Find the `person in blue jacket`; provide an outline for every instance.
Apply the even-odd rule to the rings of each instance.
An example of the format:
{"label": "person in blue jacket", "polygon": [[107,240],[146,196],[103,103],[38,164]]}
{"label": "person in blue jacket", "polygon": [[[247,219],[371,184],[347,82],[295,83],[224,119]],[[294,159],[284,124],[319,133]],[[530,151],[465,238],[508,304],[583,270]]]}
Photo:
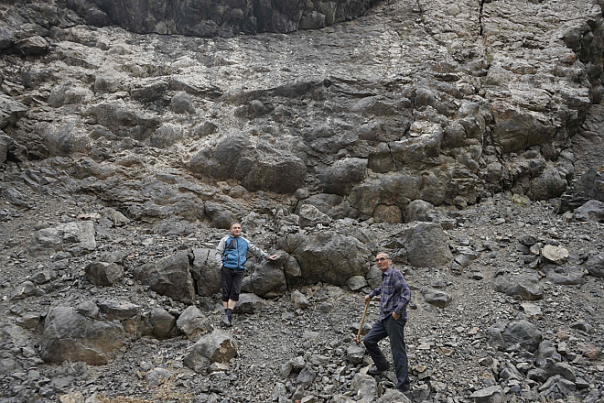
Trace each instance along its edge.
{"label": "person in blue jacket", "polygon": [[241,236],[242,229],[240,223],[232,223],[230,230],[231,234],[221,239],[216,249],[215,257],[221,266],[222,299],[225,312],[222,318],[223,325],[232,326],[232,312],[238,301],[245,269],[245,265],[248,251],[252,252],[256,256],[271,260],[275,260],[279,255],[269,255],[245,238]]}

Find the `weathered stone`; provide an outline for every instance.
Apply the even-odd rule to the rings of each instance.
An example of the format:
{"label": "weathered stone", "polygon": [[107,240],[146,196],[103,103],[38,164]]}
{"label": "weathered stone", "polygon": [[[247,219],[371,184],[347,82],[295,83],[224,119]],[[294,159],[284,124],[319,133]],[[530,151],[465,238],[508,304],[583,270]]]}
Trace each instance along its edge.
{"label": "weathered stone", "polygon": [[366,263],[370,253],[358,239],[349,236],[345,236],[331,231],[322,231],[313,234],[309,237],[290,254],[298,261],[302,272],[302,277],[309,282],[324,281],[338,285],[344,285],[347,278],[356,275],[364,275],[367,271]]}
{"label": "weathered stone", "polygon": [[147,382],[152,386],[156,387],[161,385],[169,379],[171,375],[170,371],[163,368],[155,368],[148,372],[147,373]]}
{"label": "weathered stone", "polygon": [[588,260],[583,264],[591,276],[597,277],[604,278],[604,255],[594,255],[590,256]]}
{"label": "weathered stone", "polygon": [[11,293],[11,300],[19,300],[27,298],[36,295],[39,291],[44,292],[42,290],[38,290],[34,283],[30,281],[25,281],[15,288]]}
{"label": "weathered stone", "polygon": [[35,253],[45,253],[65,250],[77,254],[88,252],[96,249],[95,230],[92,222],[70,222],[38,231],[29,249]]}
{"label": "weathered stone", "polygon": [[3,94],[0,94],[0,129],[5,129],[9,125],[14,125],[29,109],[26,105],[14,99]]}
{"label": "weathered stone", "polygon": [[141,327],[141,321],[140,308],[139,306],[124,300],[104,300],[98,302],[98,306],[101,313],[104,314],[106,319],[111,321],[116,320],[120,321],[126,335],[131,336],[138,334]]}
{"label": "weathered stone", "polygon": [[189,268],[189,258],[187,253],[178,253],[178,254],[165,258],[157,262],[144,265],[135,269],[134,274],[135,278],[147,285],[154,291],[161,295],[165,295],[175,300],[190,304],[193,300],[195,292],[193,282]]}
{"label": "weathered stone", "polygon": [[434,206],[430,203],[426,201],[418,199],[411,202],[409,204],[404,211],[404,222],[423,221],[434,221],[433,217],[434,215]]}
{"label": "weathered stone", "polygon": [[533,352],[538,346],[542,338],[542,335],[535,325],[527,321],[516,321],[508,324],[503,332],[503,339],[509,347],[515,344],[519,344],[521,347]]}
{"label": "weathered stone", "polygon": [[346,353],[347,360],[352,364],[355,365],[359,364],[362,362],[365,352],[365,348],[359,345],[352,345],[347,348]]}
{"label": "weathered stone", "polygon": [[362,182],[366,175],[367,161],[366,159],[353,158],[347,158],[345,159],[336,161],[333,165],[323,170],[319,177],[323,185],[323,188],[326,193],[333,193],[341,195],[347,195],[355,184]]}
{"label": "weathered stone", "polygon": [[322,212],[314,206],[310,204],[305,204],[301,206],[298,213],[299,217],[299,224],[301,228],[314,227],[320,224],[326,226],[327,226],[333,221],[330,217]]}
{"label": "weathered stone", "polygon": [[506,274],[497,276],[494,280],[494,288],[496,291],[504,293],[511,296],[518,296],[527,300],[537,300],[542,299],[544,293],[543,288],[539,283],[539,277],[532,275],[519,275]]}
{"label": "weathered stone", "polygon": [[45,39],[40,36],[32,36],[30,37],[15,41],[14,46],[16,52],[22,55],[41,55],[47,52],[49,47],[48,43]]}
{"label": "weathered stone", "polygon": [[569,256],[569,253],[567,249],[561,246],[545,245],[541,250],[541,255],[546,261],[554,263],[559,264],[567,260]]}
{"label": "weathered stone", "polygon": [[576,209],[574,217],[580,221],[593,221],[600,222],[604,221],[604,202],[596,200],[591,200]]}
{"label": "weathered stone", "polygon": [[366,402],[371,402],[375,400],[377,396],[377,384],[374,378],[368,375],[364,374],[355,374],[351,382],[350,386],[352,390],[356,391],[356,395],[359,399],[359,401]]}
{"label": "weathered stone", "polygon": [[86,265],[85,270],[88,281],[98,286],[109,286],[116,283],[123,277],[124,273],[123,267],[115,263],[96,262]]}
{"label": "weathered stone", "polygon": [[194,249],[193,252],[194,258],[191,270],[192,275],[196,282],[197,289],[197,293],[202,296],[210,296],[221,290],[221,283],[220,264],[215,259],[215,249],[209,249],[201,248],[199,249]]}
{"label": "weathered stone", "polygon": [[199,356],[206,358],[211,362],[226,363],[237,355],[237,343],[229,334],[219,330],[214,330],[213,332],[202,337],[195,343],[187,355],[184,359],[185,364],[191,368],[190,364],[197,360]]}
{"label": "weathered stone", "polygon": [[157,128],[154,133],[150,137],[150,146],[158,148],[167,148],[173,145],[183,139],[185,135],[182,127],[167,123]]}
{"label": "weathered stone", "polygon": [[249,275],[245,277],[242,282],[242,291],[249,293],[253,293],[262,297],[282,295],[286,291],[287,287],[285,276],[283,272],[274,261],[268,261],[261,265],[251,263],[248,265],[250,269]]}
{"label": "weathered stone", "polygon": [[176,324],[176,318],[171,314],[162,308],[152,308],[149,319],[153,329],[152,328],[153,335],[161,339],[167,338],[171,335],[174,328]]}
{"label": "weathered stone", "polygon": [[179,92],[172,97],[171,103],[171,107],[174,112],[180,114],[188,113],[193,114],[195,113],[195,109],[188,94],[184,92]]}
{"label": "weathered stone", "polygon": [[308,308],[310,306],[310,302],[309,301],[299,290],[296,290],[292,292],[291,296],[291,300],[295,307],[299,308],[304,309]]}
{"label": "weathered stone", "polygon": [[265,300],[254,294],[247,293],[243,293],[239,295],[239,300],[234,310],[235,313],[253,313],[261,311],[267,304]]}
{"label": "weathered stone", "polygon": [[[406,230],[401,234],[402,242],[405,246],[407,250],[407,259],[412,266],[421,267],[437,267],[448,266],[454,258],[448,246],[448,240],[440,225],[432,223],[420,223]],[[426,253],[429,249],[430,253]]]}
{"label": "weathered stone", "polygon": [[123,344],[124,332],[121,324],[115,322],[95,321],[81,315],[72,307],[57,307],[51,309],[45,323],[41,346],[41,358],[48,362],[59,363],[66,361],[82,361],[92,365],[105,365],[109,360]]}
{"label": "weathered stone", "polygon": [[474,402],[479,403],[503,403],[507,401],[507,399],[501,387],[497,385],[481,389],[471,394],[470,397]]}
{"label": "weathered stone", "polygon": [[353,291],[357,291],[368,285],[367,280],[366,282],[365,277],[361,276],[353,276],[348,279],[346,283],[349,288]]}
{"label": "weathered stone", "polygon": [[316,376],[316,372],[311,367],[307,365],[300,372],[296,380],[296,383],[303,386],[304,388],[308,388],[313,382]]}
{"label": "weathered stone", "polygon": [[423,291],[424,298],[426,302],[430,304],[438,307],[443,308],[450,304],[452,301],[452,296],[444,291],[435,289],[430,289]]}
{"label": "weathered stone", "polygon": [[40,314],[31,312],[32,313],[27,313],[19,317],[16,322],[17,324],[18,325],[26,329],[34,329],[40,322],[41,316]]}
{"label": "weathered stone", "polygon": [[176,324],[181,331],[192,341],[197,341],[202,336],[212,330],[211,322],[199,309],[194,306],[190,306],[177,318]]}

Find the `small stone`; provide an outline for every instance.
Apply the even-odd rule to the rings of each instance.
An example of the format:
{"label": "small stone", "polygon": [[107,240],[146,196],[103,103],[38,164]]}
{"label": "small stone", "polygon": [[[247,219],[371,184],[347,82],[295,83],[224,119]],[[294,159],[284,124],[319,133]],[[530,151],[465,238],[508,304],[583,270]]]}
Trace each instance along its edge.
{"label": "small stone", "polygon": [[161,368],[156,368],[148,372],[147,376],[147,380],[151,386],[158,386],[164,383],[171,375],[169,371],[165,369]]}
{"label": "small stone", "polygon": [[552,263],[559,264],[567,260],[569,256],[568,250],[563,247],[550,245],[545,245],[541,250],[541,256],[547,261]]}

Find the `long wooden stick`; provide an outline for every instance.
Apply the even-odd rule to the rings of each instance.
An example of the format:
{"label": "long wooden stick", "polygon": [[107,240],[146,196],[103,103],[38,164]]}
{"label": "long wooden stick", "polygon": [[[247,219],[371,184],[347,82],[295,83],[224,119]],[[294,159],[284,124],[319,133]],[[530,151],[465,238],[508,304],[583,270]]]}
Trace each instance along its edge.
{"label": "long wooden stick", "polygon": [[357,345],[360,341],[360,337],[363,326],[368,308],[369,304],[369,302],[368,301],[365,305],[364,311],[362,317],[360,324],[359,330],[357,336],[355,340],[357,343]]}

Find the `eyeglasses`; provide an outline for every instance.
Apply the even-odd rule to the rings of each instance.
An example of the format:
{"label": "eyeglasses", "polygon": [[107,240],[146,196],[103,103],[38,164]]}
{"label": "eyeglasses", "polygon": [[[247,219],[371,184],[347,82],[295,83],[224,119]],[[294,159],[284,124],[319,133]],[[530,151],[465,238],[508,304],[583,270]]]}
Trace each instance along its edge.
{"label": "eyeglasses", "polygon": [[379,262],[388,260],[388,258],[387,258],[381,257],[383,258],[377,258],[376,257],[375,262]]}

